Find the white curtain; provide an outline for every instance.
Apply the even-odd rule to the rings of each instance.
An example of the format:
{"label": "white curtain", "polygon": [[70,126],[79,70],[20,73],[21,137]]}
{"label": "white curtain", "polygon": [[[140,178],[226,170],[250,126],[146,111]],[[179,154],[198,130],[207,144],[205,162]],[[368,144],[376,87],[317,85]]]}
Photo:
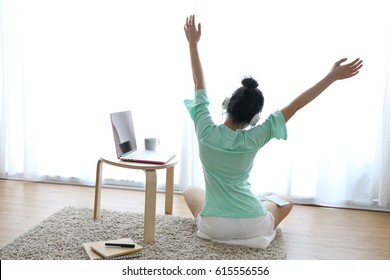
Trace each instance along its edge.
{"label": "white curtain", "polygon": [[[390,66],[387,75],[387,87],[385,88],[383,102],[383,109],[381,112],[380,119],[381,119],[379,127],[376,152],[374,158],[374,164],[372,176],[371,194],[373,202],[377,202],[380,207],[387,207],[390,203],[390,129],[389,131],[390,125]],[[390,63],[390,60],[388,56],[387,58]],[[388,46],[390,50],[390,45],[388,45]]]}
{"label": "white curtain", "polygon": [[[188,70],[188,56],[183,31],[184,18],[194,9],[192,1],[170,0],[166,1],[90,0],[11,0],[2,0],[2,76],[4,85],[1,94],[1,176],[31,180],[60,181],[93,185],[96,162],[100,155],[115,155],[114,145],[109,113],[132,109],[138,145],[142,147],[144,137],[157,137],[161,139],[161,146],[181,146],[183,113],[182,99],[190,96],[192,87],[190,73],[182,74]],[[141,173],[105,167],[106,178],[123,177],[127,181],[142,181],[145,176]]]}
{"label": "white curtain", "polygon": [[[222,120],[220,103],[240,85],[241,76],[250,75],[257,79],[265,96],[264,118],[270,113],[280,108],[327,73],[334,61],[342,57],[363,57],[365,66],[357,77],[332,85],[325,94],[308,106],[288,123],[289,138],[286,142],[272,141],[259,154],[252,173],[252,184],[255,191],[287,193],[300,202],[342,206],[373,207],[375,198],[370,191],[378,133],[377,124],[386,78],[384,74],[388,66],[383,58],[389,54],[387,45],[390,23],[384,1],[324,1],[186,0],[147,0],[143,1],[127,0],[0,0],[1,6],[1,118],[0,177],[88,184],[94,184],[96,160],[100,154],[115,154],[109,112],[131,109],[133,113],[138,144],[142,146],[142,138],[151,136],[160,138],[163,145],[176,147],[181,160],[176,172],[175,181],[179,190],[190,184],[201,185],[203,181],[192,124],[182,102],[194,93],[187,44],[183,31],[185,17],[194,12],[203,26],[202,38],[199,46],[211,102],[211,109],[217,123]],[[106,167],[104,177],[142,186],[143,174]],[[163,182],[163,173],[157,177]]]}

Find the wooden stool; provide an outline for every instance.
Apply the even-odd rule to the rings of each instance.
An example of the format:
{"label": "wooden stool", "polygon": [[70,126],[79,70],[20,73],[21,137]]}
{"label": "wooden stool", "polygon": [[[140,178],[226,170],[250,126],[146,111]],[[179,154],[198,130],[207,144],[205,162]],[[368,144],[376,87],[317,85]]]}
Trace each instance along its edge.
{"label": "wooden stool", "polygon": [[102,165],[104,163],[123,168],[136,169],[145,171],[146,177],[144,224],[144,243],[150,243],[155,241],[155,227],[156,205],[156,200],[157,178],[156,170],[161,169],[166,169],[166,179],[165,202],[165,214],[172,214],[173,204],[174,171],[174,167],[178,161],[176,157],[171,160],[166,164],[161,165],[155,164],[148,164],[133,162],[123,161],[115,159],[113,160],[101,157],[97,162],[96,181],[95,189],[94,212],[93,216],[94,220],[98,219],[100,216],[101,190]]}

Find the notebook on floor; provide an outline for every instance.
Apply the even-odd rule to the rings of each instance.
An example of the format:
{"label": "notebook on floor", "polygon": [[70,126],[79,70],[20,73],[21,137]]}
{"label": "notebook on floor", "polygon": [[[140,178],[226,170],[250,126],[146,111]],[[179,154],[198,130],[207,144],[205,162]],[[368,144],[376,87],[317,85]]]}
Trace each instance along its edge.
{"label": "notebook on floor", "polygon": [[132,117],[131,111],[124,111],[110,114],[114,137],[115,146],[118,159],[126,161],[131,161],[143,163],[160,164],[165,164],[169,162],[176,154],[170,151],[160,150],[152,150],[137,149],[136,139]]}
{"label": "notebook on floor", "polygon": [[[142,253],[143,247],[138,244],[134,243],[132,239],[130,238],[123,238],[123,239],[103,241],[84,243],[83,246],[88,255],[90,259],[94,260],[103,259],[113,260],[128,259],[132,259],[142,257],[143,255]],[[106,246],[106,242],[117,243],[133,243],[135,248],[129,248],[118,246]]]}

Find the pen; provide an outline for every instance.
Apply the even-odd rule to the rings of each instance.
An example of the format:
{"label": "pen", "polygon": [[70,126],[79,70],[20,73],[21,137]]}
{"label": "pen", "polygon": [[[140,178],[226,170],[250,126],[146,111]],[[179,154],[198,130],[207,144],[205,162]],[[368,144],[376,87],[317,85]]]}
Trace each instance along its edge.
{"label": "pen", "polygon": [[123,243],[105,243],[106,246],[113,246],[122,247],[135,248],[135,244]]}

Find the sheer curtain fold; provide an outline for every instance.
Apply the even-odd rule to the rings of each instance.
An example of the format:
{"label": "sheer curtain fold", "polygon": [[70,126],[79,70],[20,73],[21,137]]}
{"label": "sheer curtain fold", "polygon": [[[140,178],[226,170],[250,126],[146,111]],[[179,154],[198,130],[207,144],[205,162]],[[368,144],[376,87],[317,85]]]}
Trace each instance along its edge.
{"label": "sheer curtain fold", "polygon": [[[289,139],[285,142],[273,140],[259,152],[251,176],[253,191],[287,193],[298,201],[326,205],[345,206],[350,204],[370,207],[373,198],[388,204],[388,170],[388,126],[389,106],[383,108],[382,133],[378,139],[378,152],[373,148],[377,142],[375,111],[380,110],[385,81],[382,74],[387,67],[383,59],[390,51],[384,44],[390,31],[390,21],[384,1],[294,1],[237,0],[227,1],[188,0],[144,1],[112,0],[36,0],[0,0],[1,77],[0,108],[0,177],[88,184],[93,185],[96,161],[100,154],[115,154],[109,113],[132,109],[138,144],[142,146],[144,137],[159,137],[164,146],[176,148],[181,159],[174,176],[179,190],[189,185],[203,185],[203,177],[192,123],[182,101],[194,94],[188,48],[183,31],[185,17],[194,12],[203,26],[203,34],[199,45],[211,103],[210,108],[217,123],[222,121],[220,103],[238,87],[243,76],[250,75],[257,79],[265,96],[263,118],[283,106],[298,94],[322,78],[336,60],[347,55],[350,60],[361,55],[366,65],[357,77],[331,86],[327,92],[288,123]],[[121,182],[139,185],[144,176],[135,172],[124,172],[107,168],[103,176],[109,181],[118,177]],[[339,14],[351,14],[360,19],[370,17],[371,21],[358,20],[351,26],[348,18]]]}
{"label": "sheer curtain fold", "polygon": [[1,87],[0,98],[0,106],[1,110],[0,117],[0,150],[0,168],[1,174],[10,175],[21,174],[24,167],[26,127],[25,118],[24,80],[23,79],[22,31],[18,23],[21,19],[21,11],[16,3],[2,0],[0,4],[0,71],[1,75],[0,80]]}
{"label": "sheer curtain fold", "polygon": [[389,207],[390,203],[390,134],[390,67],[389,68],[387,79],[387,86],[384,93],[383,104],[383,108],[381,116],[381,122],[379,128],[378,134],[378,138],[374,160],[374,165],[372,174],[371,195],[373,200],[378,202],[378,205],[382,207]]}

